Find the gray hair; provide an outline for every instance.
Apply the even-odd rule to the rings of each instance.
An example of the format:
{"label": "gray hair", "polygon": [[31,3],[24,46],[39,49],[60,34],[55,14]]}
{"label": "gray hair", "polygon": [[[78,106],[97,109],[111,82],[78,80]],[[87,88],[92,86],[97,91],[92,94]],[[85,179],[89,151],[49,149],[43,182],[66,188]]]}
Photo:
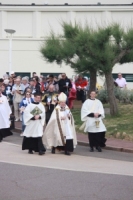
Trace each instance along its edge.
{"label": "gray hair", "polygon": [[28,81],[28,78],[27,77],[23,77],[22,80],[24,80]]}

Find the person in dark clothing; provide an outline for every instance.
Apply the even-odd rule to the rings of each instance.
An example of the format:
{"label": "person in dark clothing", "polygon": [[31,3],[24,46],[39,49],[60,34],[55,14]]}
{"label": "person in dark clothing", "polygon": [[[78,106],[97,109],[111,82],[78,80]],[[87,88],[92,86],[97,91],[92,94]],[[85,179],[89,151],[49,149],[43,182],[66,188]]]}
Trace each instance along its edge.
{"label": "person in dark clothing", "polygon": [[59,87],[58,89],[58,81],[56,80],[55,79],[53,74],[50,74],[47,82],[48,84],[46,88],[48,90],[49,90],[49,86],[52,85],[54,86],[56,92],[57,90],[58,92]]}
{"label": "person in dark clothing", "polygon": [[30,84],[29,87],[31,88],[32,92],[32,94],[39,93],[37,94],[41,94],[41,88],[38,77],[34,77],[34,78],[30,80]]}
{"label": "person in dark clothing", "polygon": [[62,77],[59,81],[58,83],[59,87],[59,92],[61,93],[62,92],[66,94],[68,97],[69,91],[69,89],[72,88],[72,84],[70,80],[70,78],[69,80],[64,72],[62,75]]}

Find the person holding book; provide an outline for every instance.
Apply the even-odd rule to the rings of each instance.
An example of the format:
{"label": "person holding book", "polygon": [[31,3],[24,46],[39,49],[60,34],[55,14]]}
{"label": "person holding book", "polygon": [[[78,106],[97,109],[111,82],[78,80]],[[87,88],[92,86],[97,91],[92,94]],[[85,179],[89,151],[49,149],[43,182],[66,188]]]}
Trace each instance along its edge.
{"label": "person holding book", "polygon": [[30,151],[27,153],[32,154],[33,154],[33,150],[35,152],[39,152],[39,155],[43,155],[44,154],[46,150],[42,142],[43,128],[45,120],[45,109],[42,103],[41,102],[41,95],[36,93],[35,95],[34,93],[34,101],[29,104],[28,105],[25,109],[24,112],[24,123],[26,126],[25,131],[24,129],[23,137],[24,135],[22,146],[22,150],[28,149]]}

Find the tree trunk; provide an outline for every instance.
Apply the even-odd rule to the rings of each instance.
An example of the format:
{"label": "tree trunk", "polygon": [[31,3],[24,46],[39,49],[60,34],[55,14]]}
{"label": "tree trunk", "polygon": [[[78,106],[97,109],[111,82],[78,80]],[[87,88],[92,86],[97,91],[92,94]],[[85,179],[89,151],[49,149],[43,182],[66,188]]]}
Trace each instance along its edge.
{"label": "tree trunk", "polygon": [[90,84],[88,95],[89,96],[91,91],[95,91],[96,89],[96,77],[97,71],[95,70],[91,70],[90,73],[90,81],[89,86]]}
{"label": "tree trunk", "polygon": [[107,72],[109,73],[105,73],[106,81],[108,95],[110,107],[110,112],[111,116],[114,116],[118,114],[118,107],[115,96],[114,91],[114,83],[112,75],[112,72]]}

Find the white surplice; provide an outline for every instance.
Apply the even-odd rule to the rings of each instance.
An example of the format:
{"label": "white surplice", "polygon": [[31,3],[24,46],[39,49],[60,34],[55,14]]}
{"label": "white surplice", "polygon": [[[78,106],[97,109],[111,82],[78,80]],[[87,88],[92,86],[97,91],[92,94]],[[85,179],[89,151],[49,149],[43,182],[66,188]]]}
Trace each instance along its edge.
{"label": "white surplice", "polygon": [[[103,106],[100,100],[96,99],[95,100],[87,99],[83,104],[81,110],[81,120],[85,122],[85,127],[84,132],[88,132],[93,133],[102,132],[106,131],[106,128],[102,121],[103,118],[105,117],[104,112]],[[89,113],[98,113],[102,116],[98,118],[92,117],[88,117],[87,115],[91,114]],[[99,128],[97,128],[95,122],[97,120],[99,120],[100,124],[99,122]]]}
{"label": "white surplice", "polygon": [[[60,146],[64,146],[61,137],[61,130],[64,138],[65,136],[66,138],[66,140],[71,139],[73,139],[74,148],[77,144],[77,140],[75,128],[74,124],[74,120],[69,108],[68,107],[68,106],[65,107],[65,111],[61,111],[61,109],[60,105],[57,105],[53,112],[49,121],[44,132],[43,138],[43,142],[44,144],[47,148]],[[66,119],[65,120],[61,120],[61,117],[67,116],[68,112],[70,116],[70,118],[66,117]],[[59,122],[61,127],[60,128],[58,122],[57,117],[57,113],[58,111]]]}
{"label": "white surplice", "polygon": [[[24,113],[24,123],[26,126],[25,130],[23,135],[27,137],[34,137],[32,138],[38,137],[42,137],[43,133],[43,128],[45,121],[45,109],[42,103],[37,104],[31,103],[32,104],[27,104],[29,105],[25,108]],[[34,117],[34,115],[30,113],[32,112],[34,108],[35,108],[38,107],[42,112],[43,113],[39,114],[41,117],[41,119],[35,120],[31,120],[32,117]]]}
{"label": "white surplice", "polygon": [[11,110],[6,96],[2,95],[1,94],[0,101],[0,129],[10,128],[8,127],[10,127],[10,123],[9,118],[10,118]]}

